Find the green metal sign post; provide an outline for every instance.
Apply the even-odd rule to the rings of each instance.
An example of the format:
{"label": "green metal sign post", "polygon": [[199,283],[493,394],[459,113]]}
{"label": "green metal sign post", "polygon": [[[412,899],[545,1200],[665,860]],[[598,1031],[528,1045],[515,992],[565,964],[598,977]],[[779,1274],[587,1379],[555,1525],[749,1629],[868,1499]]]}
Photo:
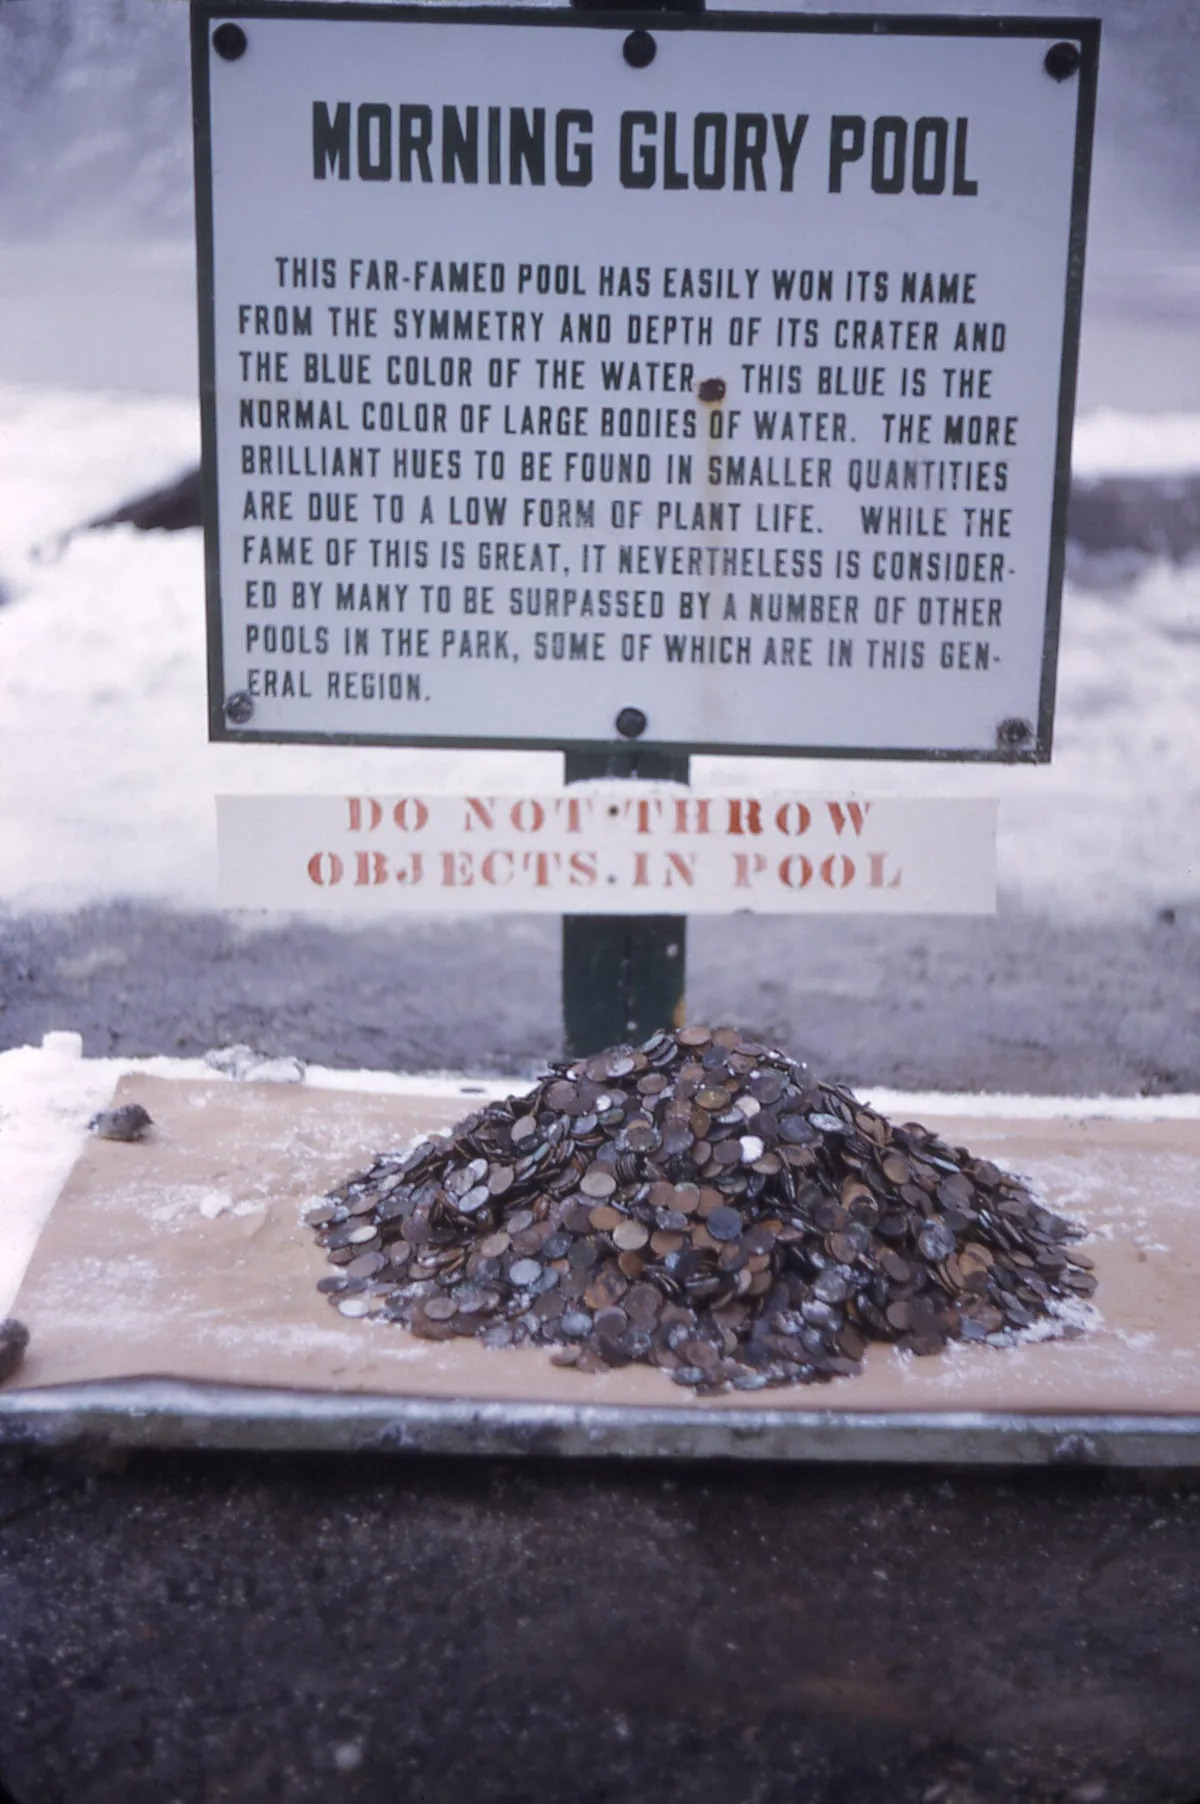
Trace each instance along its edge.
{"label": "green metal sign post", "polygon": [[[623,1041],[643,1039],[659,1027],[682,1024],[686,981],[686,918],[681,916],[563,916],[562,993],[565,1046],[574,1057]],[[598,778],[688,781],[690,758],[658,750],[621,747],[608,753],[566,752],[564,776],[567,784]]]}

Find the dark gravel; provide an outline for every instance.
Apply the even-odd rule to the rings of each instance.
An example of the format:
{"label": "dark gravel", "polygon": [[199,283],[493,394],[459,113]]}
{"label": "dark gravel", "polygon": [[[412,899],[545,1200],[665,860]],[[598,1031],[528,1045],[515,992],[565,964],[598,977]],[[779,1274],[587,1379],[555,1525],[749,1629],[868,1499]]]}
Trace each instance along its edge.
{"label": "dark gravel", "polygon": [[1200,1792],[1199,1492],[1187,1481],[1080,1472],[989,1474],[750,1467],[670,1469],[608,1464],[145,1455],[101,1471],[0,1455],[0,1770],[18,1804],[1189,1804]]}
{"label": "dark gravel", "polygon": [[[689,928],[689,1018],[727,1020],[809,1062],[826,1078],[856,1084],[1047,1093],[1162,1093],[1200,1090],[1200,1039],[1195,1030],[1194,999],[1200,992],[1200,907],[1192,902],[1130,924],[1055,924],[1009,910],[993,918],[885,921],[730,918],[695,920]],[[36,1043],[47,1030],[76,1029],[89,1056],[193,1055],[234,1042],[335,1067],[531,1073],[561,1046],[559,923],[534,917],[492,917],[467,926],[420,921],[345,933],[300,920],[250,930],[234,918],[111,904],[66,916],[0,920],[0,1047]]]}

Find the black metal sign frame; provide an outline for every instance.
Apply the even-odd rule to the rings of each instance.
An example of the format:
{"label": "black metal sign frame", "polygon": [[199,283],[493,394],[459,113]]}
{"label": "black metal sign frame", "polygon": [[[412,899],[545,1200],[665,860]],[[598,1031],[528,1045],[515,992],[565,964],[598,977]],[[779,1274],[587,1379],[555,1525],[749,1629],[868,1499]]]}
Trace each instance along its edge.
{"label": "black metal sign frame", "polygon": [[1051,756],[1089,191],[1100,36],[1099,20],[1076,17],[996,17],[649,12],[645,10],[529,10],[521,8],[325,4],[318,0],[247,0],[228,8],[212,0],[191,0],[208,665],[209,737],[213,741],[532,750],[601,754],[630,749],[628,738],[509,737],[259,730],[230,709],[224,670],[219,559],[214,294],[214,239],[210,75],[214,27],[261,19],[438,23],[449,32],[478,25],[599,32],[696,32],[949,38],[1032,39],[1078,47],[1078,62],[1065,72],[1079,82],[1059,384],[1044,640],[1037,722],[1000,722],[995,749],[841,747],[816,744],[703,743],[638,737],[638,749],[682,757],[691,754],[841,758],[892,761],[1038,763]]}

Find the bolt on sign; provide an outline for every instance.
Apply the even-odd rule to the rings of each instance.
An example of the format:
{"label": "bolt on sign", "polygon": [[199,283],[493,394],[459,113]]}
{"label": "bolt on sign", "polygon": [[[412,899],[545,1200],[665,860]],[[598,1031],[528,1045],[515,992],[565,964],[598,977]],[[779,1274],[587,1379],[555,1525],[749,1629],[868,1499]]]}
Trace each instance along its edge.
{"label": "bolt on sign", "polygon": [[658,14],[634,31],[627,15],[272,4],[224,9],[196,0],[194,23],[212,736],[245,740],[601,748],[627,737],[670,749],[972,759],[1049,758],[1099,26],[1087,20]]}
{"label": "bolt on sign", "polygon": [[577,785],[551,794],[413,794],[402,796],[222,796],[218,798],[219,871],[222,902],[240,908],[279,907],[370,918],[403,912],[450,914],[517,911],[630,916],[746,912],[779,914],[876,913],[978,914],[994,912],[997,803],[990,799],[885,797],[870,799],[782,792],[697,792],[679,784],[616,782]]}

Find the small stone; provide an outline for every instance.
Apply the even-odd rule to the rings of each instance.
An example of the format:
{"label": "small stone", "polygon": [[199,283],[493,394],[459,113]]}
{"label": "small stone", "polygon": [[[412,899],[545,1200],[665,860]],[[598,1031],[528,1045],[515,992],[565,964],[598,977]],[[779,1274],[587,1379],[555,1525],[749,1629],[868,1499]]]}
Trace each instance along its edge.
{"label": "small stone", "polygon": [[98,1136],[108,1140],[129,1142],[140,1141],[153,1123],[148,1111],[141,1104],[133,1103],[110,1110],[100,1111],[88,1123],[90,1130]]}
{"label": "small stone", "polygon": [[13,1318],[6,1318],[0,1322],[0,1384],[16,1373],[23,1361],[29,1342],[29,1331],[23,1323]]}

